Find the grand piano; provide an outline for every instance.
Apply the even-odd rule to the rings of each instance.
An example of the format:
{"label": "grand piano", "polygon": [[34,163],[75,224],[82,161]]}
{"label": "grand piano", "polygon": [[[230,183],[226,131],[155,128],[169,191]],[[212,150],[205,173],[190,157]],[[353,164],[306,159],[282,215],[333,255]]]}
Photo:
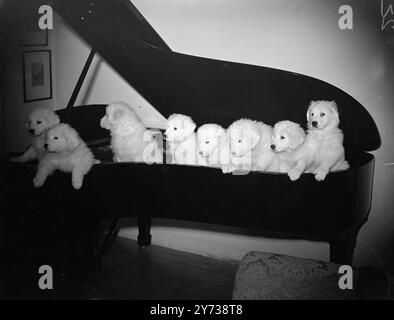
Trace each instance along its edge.
{"label": "grand piano", "polygon": [[[100,161],[86,177],[83,188],[77,191],[72,188],[68,174],[57,172],[38,190],[32,186],[36,163],[17,164],[9,161],[6,155],[2,158],[3,174],[1,186],[4,197],[4,205],[14,208],[13,212],[3,210],[2,215],[8,229],[16,222],[15,212],[25,212],[19,223],[41,219],[43,225],[68,219],[70,225],[84,222],[92,225],[101,220],[111,219],[112,223],[109,234],[114,236],[118,219],[122,217],[137,217],[139,230],[138,242],[141,247],[151,244],[150,226],[152,217],[184,220],[246,228],[268,237],[325,241],[330,244],[330,261],[351,265],[358,232],[370,214],[374,174],[374,156],[367,152],[378,149],[381,143],[378,129],[368,111],[355,99],[339,88],[309,76],[271,68],[186,55],[171,50],[129,0],[55,0],[50,3],[54,10],[93,47],[67,106],[58,111],[62,121],[75,127]],[[337,102],[345,139],[344,144],[350,169],[329,174],[323,182],[317,182],[312,174],[303,174],[298,181],[292,182],[285,173],[251,172],[246,175],[223,175],[220,169],[204,167],[167,164],[114,163],[109,145],[109,132],[100,128],[99,121],[105,112],[106,104],[73,106],[95,52],[99,53],[121,76],[161,113],[166,117],[173,113],[189,114],[198,125],[214,122],[226,127],[239,118],[246,117],[272,124],[285,119],[304,124],[306,109],[311,100],[333,100]]]}

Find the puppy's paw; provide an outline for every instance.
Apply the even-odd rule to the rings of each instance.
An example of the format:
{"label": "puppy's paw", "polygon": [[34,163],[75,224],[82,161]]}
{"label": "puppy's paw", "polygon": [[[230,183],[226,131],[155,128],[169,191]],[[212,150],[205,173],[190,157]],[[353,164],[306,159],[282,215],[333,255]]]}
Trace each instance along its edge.
{"label": "puppy's paw", "polygon": [[288,175],[291,181],[295,181],[299,179],[301,175],[301,171],[297,169],[293,169],[288,172]]}
{"label": "puppy's paw", "polygon": [[81,189],[83,182],[83,180],[81,179],[72,179],[72,184],[73,188],[77,190]]}
{"label": "puppy's paw", "polygon": [[10,160],[11,162],[22,163],[23,161],[22,157],[14,157],[10,158]]}
{"label": "puppy's paw", "polygon": [[328,170],[324,168],[319,168],[314,171],[315,177],[316,180],[319,181],[323,181],[328,173]]}
{"label": "puppy's paw", "polygon": [[33,180],[33,186],[36,188],[42,187],[45,181],[45,180],[41,178],[36,176]]}
{"label": "puppy's paw", "polygon": [[222,173],[224,174],[231,173],[235,171],[235,167],[234,167],[230,165],[222,165],[221,170],[222,168]]}

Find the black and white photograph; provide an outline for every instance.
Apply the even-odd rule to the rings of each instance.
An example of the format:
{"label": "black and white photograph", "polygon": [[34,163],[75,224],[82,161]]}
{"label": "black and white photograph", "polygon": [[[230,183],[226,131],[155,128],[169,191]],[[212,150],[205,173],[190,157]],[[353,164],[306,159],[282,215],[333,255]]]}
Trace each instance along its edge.
{"label": "black and white photograph", "polygon": [[253,319],[252,313],[261,312],[262,300],[394,300],[394,0],[0,0],[0,300],[126,300],[132,304],[141,319],[227,317],[234,319]]}

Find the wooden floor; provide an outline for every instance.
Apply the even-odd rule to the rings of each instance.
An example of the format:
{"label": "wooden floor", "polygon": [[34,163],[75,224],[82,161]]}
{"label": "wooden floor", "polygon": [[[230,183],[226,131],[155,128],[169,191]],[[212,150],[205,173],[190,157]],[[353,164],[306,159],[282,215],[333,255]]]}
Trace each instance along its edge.
{"label": "wooden floor", "polygon": [[[18,262],[15,266],[18,270],[11,274],[7,272],[0,272],[0,299],[12,300],[29,299],[74,299],[78,300],[95,299],[129,299],[133,300],[168,299],[231,299],[235,274],[238,266],[236,263],[226,262],[210,258],[153,245],[140,249],[136,241],[118,237],[114,242],[104,259],[101,273],[80,278],[62,276],[54,271],[53,290],[40,290],[37,285],[38,275],[31,272],[37,268],[30,265],[41,265],[42,261]],[[8,286],[4,283],[12,278],[17,281],[8,281]]]}
{"label": "wooden floor", "polygon": [[[58,273],[54,276],[54,290],[40,290],[37,285],[38,275],[30,272],[29,263],[16,263],[17,272],[0,272],[0,299],[12,300],[29,299],[88,299],[109,300],[113,299],[130,300],[172,299],[181,300],[198,300],[231,299],[235,274],[238,267],[237,263],[226,262],[206,257],[152,245],[140,250],[136,241],[118,237],[104,259],[101,273],[81,278],[62,276]],[[4,290],[6,279],[15,280],[15,290]],[[390,295],[393,300],[394,282],[392,281]]]}
{"label": "wooden floor", "polygon": [[90,298],[103,299],[231,299],[234,278],[238,265],[234,263],[226,262],[206,257],[152,245],[140,250],[136,242],[128,239],[118,237],[103,263],[103,274],[95,287],[90,290],[89,294]]}

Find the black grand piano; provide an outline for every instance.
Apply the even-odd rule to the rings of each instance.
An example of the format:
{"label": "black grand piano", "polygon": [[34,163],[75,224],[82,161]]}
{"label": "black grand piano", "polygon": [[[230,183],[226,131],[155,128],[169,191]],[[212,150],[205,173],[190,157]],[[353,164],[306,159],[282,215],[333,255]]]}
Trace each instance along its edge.
{"label": "black grand piano", "polygon": [[[42,219],[43,225],[69,219],[73,225],[80,222],[95,223],[102,219],[113,219],[111,233],[115,231],[117,220],[122,217],[137,217],[139,230],[138,242],[142,247],[151,243],[150,229],[151,217],[185,220],[247,228],[269,237],[325,241],[330,244],[330,258],[333,262],[350,264],[359,229],[367,221],[371,205],[374,174],[374,156],[368,153],[380,147],[380,136],[374,121],[364,107],[347,93],[332,85],[308,76],[270,68],[198,57],[175,52],[170,49],[129,0],[54,0],[51,6],[91,45],[92,49],[67,107],[58,111],[62,121],[74,126],[102,162],[95,165],[85,179],[83,188],[77,192],[72,188],[69,175],[57,171],[40,190],[32,187],[32,179],[35,173],[35,163],[17,164],[9,162],[5,156],[2,161],[3,177],[1,184],[5,204],[15,210],[2,211],[3,219],[11,226],[15,223],[17,210],[25,213],[18,223]],[[317,182],[312,174],[303,174],[297,182],[291,182],[286,174],[276,173],[252,172],[246,175],[223,175],[220,169],[166,164],[114,163],[109,145],[109,132],[100,128],[99,121],[104,114],[106,105],[91,105],[73,106],[93,56],[97,52],[149,102],[166,117],[173,113],[189,114],[198,124],[217,123],[225,127],[243,116],[273,125],[276,121],[287,119],[303,124],[307,106],[311,100],[336,100],[341,120],[340,128],[344,131],[346,156],[352,167],[347,171],[330,173],[323,182]]]}

